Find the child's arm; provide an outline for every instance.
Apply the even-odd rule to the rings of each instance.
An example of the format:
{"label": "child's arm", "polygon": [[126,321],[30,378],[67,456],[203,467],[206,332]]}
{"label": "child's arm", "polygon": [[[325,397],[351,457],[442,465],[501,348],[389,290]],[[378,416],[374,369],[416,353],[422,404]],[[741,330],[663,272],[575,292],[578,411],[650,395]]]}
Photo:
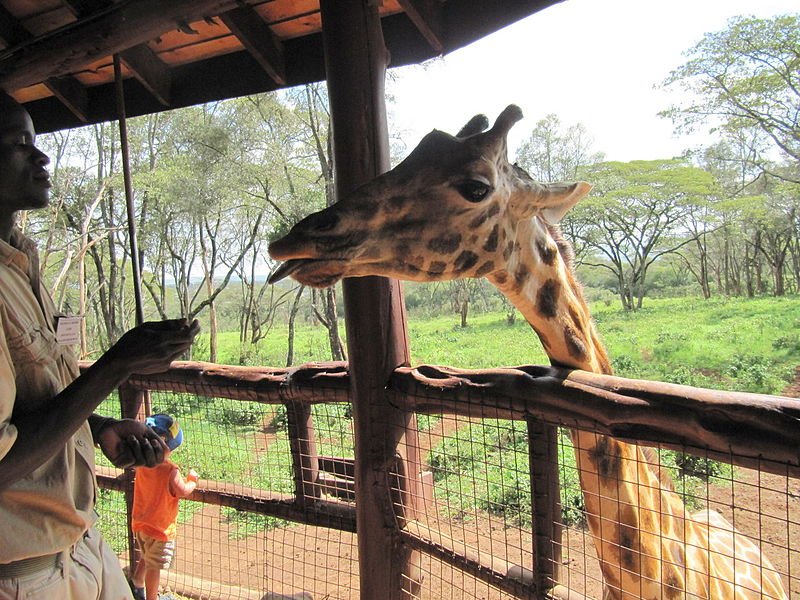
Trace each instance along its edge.
{"label": "child's arm", "polygon": [[191,495],[196,488],[197,487],[198,475],[192,468],[185,479],[181,474],[179,468],[174,468],[169,484],[170,493],[179,498],[185,498]]}

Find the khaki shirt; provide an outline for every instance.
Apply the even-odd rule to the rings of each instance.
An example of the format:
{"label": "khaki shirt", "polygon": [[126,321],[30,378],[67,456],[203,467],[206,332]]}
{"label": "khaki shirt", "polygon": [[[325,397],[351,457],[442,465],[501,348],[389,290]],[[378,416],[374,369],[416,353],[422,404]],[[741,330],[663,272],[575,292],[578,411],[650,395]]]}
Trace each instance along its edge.
{"label": "khaki shirt", "polygon": [[[38,409],[47,403],[78,375],[77,363],[69,347],[59,345],[56,340],[55,308],[51,298],[41,285],[38,276],[38,256],[33,242],[17,231],[13,232],[10,245],[0,239],[0,461],[15,443],[25,444],[27,440],[18,438],[12,415]],[[30,474],[0,493],[0,564],[58,552],[74,544],[95,521],[96,482],[94,475],[94,448],[88,421],[73,436],[63,449]]]}

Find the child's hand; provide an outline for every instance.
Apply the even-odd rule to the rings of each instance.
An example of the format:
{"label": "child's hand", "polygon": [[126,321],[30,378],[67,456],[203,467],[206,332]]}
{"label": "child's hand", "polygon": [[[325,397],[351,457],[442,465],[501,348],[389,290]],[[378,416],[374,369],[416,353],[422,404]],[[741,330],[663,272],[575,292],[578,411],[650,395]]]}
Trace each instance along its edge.
{"label": "child's hand", "polygon": [[198,474],[194,469],[190,469],[186,477],[187,481],[194,482],[196,483],[198,480]]}

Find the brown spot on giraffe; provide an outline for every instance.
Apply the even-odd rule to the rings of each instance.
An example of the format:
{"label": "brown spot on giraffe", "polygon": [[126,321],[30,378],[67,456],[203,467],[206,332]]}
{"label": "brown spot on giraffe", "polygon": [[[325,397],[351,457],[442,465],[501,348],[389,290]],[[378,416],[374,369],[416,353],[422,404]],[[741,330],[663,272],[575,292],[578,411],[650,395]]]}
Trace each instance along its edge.
{"label": "brown spot on giraffe", "polygon": [[585,361],[587,357],[587,348],[583,339],[577,331],[568,325],[564,327],[564,334],[565,342],[569,355],[578,361]]}
{"label": "brown spot on giraffe", "polygon": [[557,252],[556,248],[549,245],[545,240],[537,240],[536,245],[537,251],[542,261],[546,265],[551,266],[555,263]]}
{"label": "brown spot on giraffe", "polygon": [[624,525],[620,527],[619,547],[621,564],[624,569],[632,572],[636,572],[640,570],[640,559],[638,537],[638,529]]}
{"label": "brown spot on giraffe", "polygon": [[514,240],[509,240],[506,245],[503,251],[503,259],[507,262],[514,252]]}
{"label": "brown spot on giraffe", "polygon": [[597,441],[594,447],[589,449],[589,457],[594,464],[597,472],[600,477],[607,481],[619,481],[621,473],[622,460],[618,443],[606,436],[598,436]]}
{"label": "brown spot on giraffe", "polygon": [[428,249],[438,254],[450,254],[456,251],[460,246],[462,238],[461,234],[456,232],[457,233],[447,233],[439,237],[434,238],[430,240],[427,245]]}
{"label": "brown spot on giraffe", "polygon": [[483,250],[488,253],[492,253],[496,250],[498,242],[499,232],[499,227],[495,224],[489,236],[483,246]]}
{"label": "brown spot on giraffe", "polygon": [[558,303],[561,285],[556,279],[550,279],[543,284],[537,293],[536,302],[536,308],[539,312],[541,316],[547,319],[552,319],[557,315]]}
{"label": "brown spot on giraffe", "polygon": [[486,261],[476,272],[474,277],[482,277],[494,270],[494,261]]}
{"label": "brown spot on giraffe", "polygon": [[427,272],[433,275],[440,274],[444,272],[446,268],[447,264],[442,261],[432,261],[428,267]]}
{"label": "brown spot on giraffe", "polygon": [[523,263],[518,265],[514,273],[515,284],[519,290],[529,280],[530,276],[530,271],[527,265]]}
{"label": "brown spot on giraffe", "polygon": [[386,207],[387,213],[391,214],[395,214],[401,212],[408,206],[409,202],[409,198],[404,195],[399,195],[397,196],[393,196],[388,199],[386,203]]}
{"label": "brown spot on giraffe", "polygon": [[478,255],[473,252],[465,250],[455,259],[454,266],[455,273],[461,273],[469,270],[476,265],[479,259]]}

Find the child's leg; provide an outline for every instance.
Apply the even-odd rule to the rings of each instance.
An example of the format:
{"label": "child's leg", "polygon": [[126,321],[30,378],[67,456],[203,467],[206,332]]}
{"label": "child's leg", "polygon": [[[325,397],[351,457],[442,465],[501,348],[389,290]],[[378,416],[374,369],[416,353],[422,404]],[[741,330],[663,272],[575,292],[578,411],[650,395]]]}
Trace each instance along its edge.
{"label": "child's leg", "polygon": [[144,560],[141,556],[136,566],[132,577],[132,581],[135,587],[139,588],[144,587],[145,583],[145,565]]}
{"label": "child's leg", "polygon": [[145,571],[146,567],[145,562],[145,549],[143,541],[140,537],[140,533],[136,533],[135,535],[139,558],[132,575],[132,582],[135,588],[144,588],[145,584]]}
{"label": "child's leg", "polygon": [[145,571],[145,580],[146,600],[158,600],[158,595],[160,580],[160,568],[147,567]]}

